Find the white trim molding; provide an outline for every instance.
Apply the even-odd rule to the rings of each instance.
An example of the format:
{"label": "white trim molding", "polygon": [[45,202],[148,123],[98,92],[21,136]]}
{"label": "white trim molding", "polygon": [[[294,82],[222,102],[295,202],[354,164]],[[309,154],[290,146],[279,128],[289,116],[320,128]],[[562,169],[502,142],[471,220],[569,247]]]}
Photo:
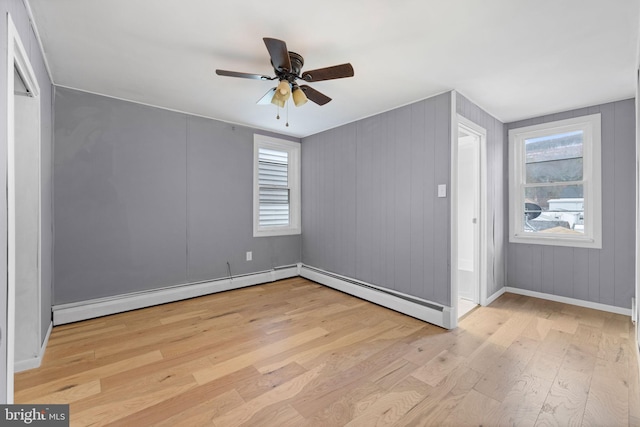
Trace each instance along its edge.
{"label": "white trim molding", "polygon": [[578,306],[622,315],[631,316],[631,309],[622,308],[605,304],[593,302],[567,297],[533,291],[510,287],[506,287],[504,291],[511,293],[552,301]]}
{"label": "white trim molding", "polygon": [[[508,161],[509,167],[509,242],[602,249],[601,150],[601,114],[588,115],[512,129],[508,130],[509,157]],[[547,144],[550,137],[557,137],[579,133],[582,135],[582,175],[573,177],[572,181],[564,180],[558,177],[548,177],[550,181],[542,180],[530,182],[527,173],[527,153],[526,144],[532,141],[542,141]],[[555,232],[555,227],[540,232],[532,226],[534,221],[527,219],[525,209],[527,201],[527,190],[549,191],[540,201],[530,200],[541,205],[539,216],[570,223],[571,228]],[[581,207],[574,206],[570,215],[560,212],[568,208],[558,208],[552,209],[543,205],[551,195],[561,187],[582,187],[582,197],[558,196],[553,198],[558,203],[572,203]],[[579,209],[582,213],[582,232],[577,231],[578,219]]]}
{"label": "white trim molding", "polygon": [[[478,233],[479,242],[477,244],[477,250],[480,252],[474,255],[478,258],[473,265],[477,265],[478,273],[478,297],[476,303],[485,306],[489,304],[487,301],[489,261],[493,264],[494,260],[489,260],[488,257],[489,252],[494,253],[496,248],[489,248],[488,231],[489,224],[488,205],[488,173],[487,150],[487,130],[476,123],[460,114],[456,114],[457,122],[455,132],[455,139],[451,144],[456,146],[456,158],[452,172],[452,176],[457,173],[458,163],[457,159],[458,131],[460,127],[466,131],[475,134],[479,139],[479,177],[478,224],[479,228]],[[457,247],[457,241],[458,231],[456,227],[455,232],[455,241],[452,236],[452,247]],[[452,220],[452,231],[454,224],[454,218],[457,225],[457,218],[453,217],[457,215],[457,203],[456,205],[456,212],[453,213]],[[451,301],[457,301],[458,293],[454,298],[452,297]],[[457,258],[457,248],[453,257]]]}
{"label": "white trim molding", "polygon": [[153,290],[132,293],[53,306],[53,325],[59,325],[123,312],[211,294],[275,281],[298,276],[298,270],[297,265],[276,268],[267,271],[202,282],[174,286]]}
{"label": "white trim molding", "polygon": [[39,350],[38,354],[33,358],[25,360],[15,361],[14,366],[14,373],[16,373],[40,367],[45,353],[52,330],[53,326],[53,322],[50,322],[47,332]]}
{"label": "white trim molding", "polygon": [[37,106],[35,119],[29,117],[31,126],[37,129],[36,142],[38,149],[37,171],[38,177],[38,200],[37,259],[38,273],[36,294],[38,299],[35,303],[37,311],[37,335],[40,340],[41,296],[41,234],[40,144],[40,127],[41,121],[40,90],[36,76],[19,33],[10,14],[6,13],[7,28],[6,75],[6,92],[7,124],[6,128],[7,144],[7,250],[7,307],[6,311],[7,319],[5,335],[6,343],[6,370],[7,374],[6,389],[6,403],[12,404],[14,399],[14,379],[11,373],[15,371],[15,353],[16,342],[15,338],[16,296],[16,167],[15,159],[16,135],[15,119],[16,115],[14,84],[14,72],[18,73],[26,88],[33,103]]}
{"label": "white trim molding", "polygon": [[[301,143],[271,137],[255,133],[254,137],[253,188],[253,237],[292,235],[301,235],[301,174],[300,170],[301,164]],[[288,225],[269,226],[260,224],[260,213],[261,209],[260,192],[263,187],[288,191]],[[276,152],[283,152],[287,154],[286,172],[287,186],[260,184],[260,153],[261,149],[272,150]]]}
{"label": "white trim molding", "polygon": [[457,323],[456,310],[449,307],[388,289],[302,264],[300,276],[332,288],[401,313],[447,329],[454,329]]}
{"label": "white trim molding", "polygon": [[506,288],[502,287],[504,288],[501,288],[491,296],[487,297],[486,301],[482,304],[480,305],[485,306],[487,306],[491,304],[506,292]]}

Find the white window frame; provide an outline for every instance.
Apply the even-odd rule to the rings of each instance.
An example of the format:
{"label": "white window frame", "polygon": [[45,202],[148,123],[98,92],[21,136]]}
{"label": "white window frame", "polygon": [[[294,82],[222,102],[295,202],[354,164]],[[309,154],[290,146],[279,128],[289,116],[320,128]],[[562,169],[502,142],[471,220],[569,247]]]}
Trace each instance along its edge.
{"label": "white window frame", "polygon": [[[588,248],[602,248],[602,208],[601,185],[601,114],[594,114],[569,119],[556,121],[509,130],[509,198],[510,202],[509,219],[509,241],[516,243],[536,244]],[[583,130],[583,170],[585,231],[584,235],[572,235],[557,233],[533,233],[524,231],[524,211],[525,203],[524,190],[526,181],[525,166],[525,154],[524,141],[528,139],[572,131]]]}
{"label": "white window frame", "polygon": [[[253,236],[258,237],[292,235],[301,234],[301,197],[300,174],[300,160],[301,144],[296,142],[270,137],[258,134],[254,134],[254,154],[253,177]],[[259,169],[259,148],[266,148],[275,150],[286,151],[288,154],[288,170],[289,202],[289,216],[290,222],[289,226],[264,227],[259,224]]]}

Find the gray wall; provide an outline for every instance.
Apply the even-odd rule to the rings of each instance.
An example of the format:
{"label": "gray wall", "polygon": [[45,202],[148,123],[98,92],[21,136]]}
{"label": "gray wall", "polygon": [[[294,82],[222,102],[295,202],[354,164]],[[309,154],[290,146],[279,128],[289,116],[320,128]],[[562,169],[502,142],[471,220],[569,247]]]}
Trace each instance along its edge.
{"label": "gray wall", "polygon": [[634,99],[622,101],[507,124],[505,128],[505,140],[510,129],[601,112],[602,140],[602,197],[603,221],[602,225],[603,241],[602,249],[591,249],[508,243],[508,286],[626,308],[631,308],[631,298],[634,294],[635,222],[635,113]]}
{"label": "gray wall", "polygon": [[[20,35],[39,83],[41,94],[41,161],[42,167],[41,176],[42,180],[41,185],[42,196],[41,201],[42,256],[41,279],[42,322],[41,329],[43,339],[51,320],[52,241],[51,152],[52,142],[51,108],[52,88],[36,38],[30,26],[28,16],[21,0],[1,0],[0,5],[0,45],[4,54],[0,56],[0,100],[5,100],[7,96],[6,78],[7,13],[11,14],[12,19]],[[0,319],[0,384],[5,385],[7,380],[6,363],[6,292],[0,292],[0,305],[2,312]],[[0,188],[6,188],[6,179],[7,147],[6,132],[0,132]],[[7,242],[7,212],[6,197],[1,197],[0,202],[0,241]],[[0,289],[6,289],[7,265],[7,249],[5,244],[0,244],[0,259],[6,260],[0,264]],[[6,103],[0,102],[0,129],[7,129],[6,115]],[[5,387],[0,387],[0,402],[6,402]]]}
{"label": "gray wall", "polygon": [[[252,204],[253,130],[223,123],[64,88],[55,88],[54,196],[55,255],[54,305],[225,277],[229,261],[233,275],[261,271],[277,266],[294,264],[300,260],[301,236],[252,238]],[[245,261],[245,251],[253,251],[253,261]]]}
{"label": "gray wall", "polygon": [[450,184],[450,135],[451,93],[444,94],[305,138],[302,149],[302,260],[305,264],[450,306],[449,238],[450,198],[437,198],[437,184]]}
{"label": "gray wall", "polygon": [[508,190],[507,177],[506,148],[504,134],[504,124],[486,112],[459,93],[457,93],[456,102],[456,110],[458,114],[473,122],[486,130],[487,134],[487,211],[488,220],[487,237],[487,296],[493,295],[505,286],[506,268],[506,246],[508,239],[504,225],[507,221],[507,194]]}

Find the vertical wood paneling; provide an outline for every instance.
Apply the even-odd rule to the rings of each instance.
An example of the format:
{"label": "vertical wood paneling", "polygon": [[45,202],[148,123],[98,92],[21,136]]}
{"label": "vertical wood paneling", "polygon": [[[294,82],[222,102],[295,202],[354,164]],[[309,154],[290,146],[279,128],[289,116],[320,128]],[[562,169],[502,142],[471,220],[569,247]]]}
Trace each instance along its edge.
{"label": "vertical wood paneling", "polygon": [[589,300],[589,285],[588,287],[589,279],[588,275],[589,273],[589,253],[588,249],[582,248],[576,248],[573,252],[573,274],[572,297],[583,300]]}
{"label": "vertical wood paneling", "polygon": [[396,269],[394,256],[395,250],[396,220],[396,209],[395,176],[396,152],[394,142],[395,129],[392,125],[392,115],[386,114],[380,118],[385,123],[383,136],[384,140],[385,160],[383,168],[384,174],[383,187],[385,190],[386,197],[383,204],[384,210],[385,225],[382,231],[385,235],[384,244],[383,262],[385,266],[385,275],[380,282],[385,283],[390,289],[397,289],[396,278]]}
{"label": "vertical wood paneling", "polygon": [[438,225],[435,232],[435,243],[436,247],[434,260],[435,264],[435,300],[449,306],[451,304],[450,285],[450,198],[450,170],[451,156],[450,152],[451,130],[451,94],[445,94],[432,99],[436,102],[435,123],[436,140],[434,156],[437,160],[434,167],[436,185],[445,184],[447,188],[447,198],[435,198],[435,220]]}
{"label": "vertical wood paneling", "polygon": [[346,251],[343,263],[345,274],[350,277],[355,276],[356,244],[356,221],[357,217],[356,198],[357,191],[356,186],[356,181],[357,171],[355,167],[357,155],[355,140],[356,132],[356,127],[354,124],[347,126],[347,132],[343,133],[340,143],[344,150],[341,157],[335,160],[337,166],[343,160],[349,167],[345,169],[342,179],[342,184],[345,190],[343,202],[342,206],[346,206],[344,212],[345,218],[341,217],[342,244]]}
{"label": "vertical wood paneling", "polygon": [[383,231],[387,226],[384,215],[385,211],[383,201],[389,198],[389,194],[385,192],[385,187],[384,182],[388,177],[386,153],[387,142],[386,137],[386,123],[385,116],[380,116],[379,119],[372,122],[372,127],[373,169],[374,171],[372,179],[373,187],[373,207],[371,211],[374,227],[370,232],[372,240],[371,243],[372,252],[371,267],[371,277],[375,277],[379,282],[386,276],[384,259],[386,240],[386,235]]}
{"label": "vertical wood paneling", "polygon": [[607,104],[600,107],[602,144],[601,148],[602,166],[602,200],[603,212],[602,229],[602,248],[600,252],[600,302],[609,305],[614,305],[615,263],[615,231],[616,225],[613,219],[614,198],[616,186],[614,169],[615,129],[614,104]]}
{"label": "vertical wood paneling", "polygon": [[[313,139],[318,141],[315,143],[310,143],[302,146],[302,163],[304,172],[302,175],[302,210],[304,214],[302,216],[302,231],[311,235],[317,235],[319,227],[318,220],[318,211],[320,208],[320,198],[309,199],[303,196],[308,193],[319,194],[319,181],[314,178],[318,176],[318,166],[319,150],[322,145],[320,142],[321,136],[314,136]],[[317,246],[312,239],[303,239],[303,254],[306,253],[318,260],[320,254],[316,254]]]}
{"label": "vertical wood paneling", "polygon": [[302,177],[303,193],[303,232],[307,238],[303,239],[302,258],[303,262],[310,264],[308,260],[312,259],[315,267],[329,269],[351,277],[355,275],[356,260],[355,256],[356,234],[356,152],[355,125],[351,124],[340,128],[306,138],[302,153],[303,173]]}
{"label": "vertical wood paneling", "polygon": [[[253,129],[63,88],[57,88],[55,93],[54,208],[55,243],[54,302],[60,304],[227,277],[229,264],[233,275],[262,271],[278,266],[294,264],[300,260],[301,236],[252,237]],[[245,251],[253,251],[253,261],[246,261]]]}
{"label": "vertical wood paneling", "polygon": [[574,248],[562,247],[556,246],[558,247],[553,247],[554,267],[553,272],[554,284],[554,294],[567,297],[573,297],[573,256]]}
{"label": "vertical wood paneling", "polygon": [[[301,152],[301,163],[307,171],[301,175],[301,194],[317,194],[317,190],[314,187],[316,181],[309,178],[314,176],[315,164],[314,160],[317,149],[320,144],[312,142],[320,137],[314,135],[307,138],[307,145],[303,146]],[[309,199],[302,197],[302,211],[306,213],[301,217],[302,223],[302,229],[306,232],[313,234],[315,229],[315,217],[317,210],[314,205],[317,203],[317,198]],[[313,253],[313,248],[310,244],[310,240],[302,239],[301,245],[302,259],[303,263],[305,254]]]}
{"label": "vertical wood paneling", "polygon": [[55,305],[187,283],[186,236],[186,116],[168,111],[63,88],[57,88],[55,100],[54,205],[55,249]]}
{"label": "vertical wood paneling", "polygon": [[509,285],[515,287],[519,287],[517,284],[518,279],[518,275],[516,273],[516,267],[518,259],[512,252],[507,255],[506,271],[507,269],[507,277]]}
{"label": "vertical wood paneling", "polygon": [[528,290],[533,290],[532,281],[532,250],[531,245],[518,245],[515,249],[515,254],[518,261],[517,262],[515,271],[519,285]]}
{"label": "vertical wood paneling", "polygon": [[507,190],[506,179],[507,175],[506,162],[507,154],[504,125],[496,119],[494,119],[494,132],[491,139],[494,152],[494,157],[491,166],[487,169],[492,172],[491,179],[494,196],[491,210],[493,217],[493,240],[495,256],[492,263],[492,266],[495,272],[495,280],[492,287],[488,285],[488,295],[492,295],[497,292],[506,285],[507,237],[505,225],[508,223],[506,214],[507,210]]}
{"label": "vertical wood paneling", "polygon": [[448,305],[450,289],[449,268],[449,199],[436,198],[436,184],[449,184],[450,146],[449,142],[450,94],[446,93],[426,100],[303,139],[303,228],[302,259],[305,264]]}
{"label": "vertical wood paneling", "polygon": [[541,247],[537,245],[530,245],[531,247],[530,263],[531,267],[531,283],[530,287],[532,291],[540,292],[542,285],[542,260],[543,252]]}
{"label": "vertical wood paneling", "polygon": [[411,161],[410,140],[411,112],[410,105],[393,111],[395,134],[394,146],[396,150],[395,170],[396,231],[394,244],[395,250],[396,290],[407,293],[411,293],[410,258],[410,245],[411,233],[410,224],[411,182],[411,173],[410,169]]}
{"label": "vertical wood paneling", "polygon": [[436,229],[440,226],[436,220],[435,204],[429,202],[436,199],[437,195],[437,185],[435,177],[436,147],[437,140],[436,135],[436,102],[425,102],[424,117],[425,140],[424,163],[425,178],[424,185],[424,223],[423,236],[425,244],[423,253],[424,275],[424,279],[423,298],[430,300],[435,300],[436,285],[437,287],[435,272],[435,254],[439,249],[437,245],[431,242],[436,242]]}
{"label": "vertical wood paneling", "polygon": [[[328,254],[330,264],[339,264],[344,261],[341,256],[343,249],[340,241],[339,232],[342,221],[340,221],[340,212],[333,210],[328,216],[329,222],[328,229],[331,231],[328,236],[330,240],[326,242],[329,248]],[[328,189],[328,200],[331,205],[343,205],[341,181],[346,171],[334,169],[334,173],[326,176]],[[339,145],[340,141],[334,140],[327,146],[331,149],[327,153],[330,162],[335,166],[337,156],[341,155],[341,151]]]}
{"label": "vertical wood paneling", "polygon": [[[615,242],[616,248],[614,266],[616,272],[614,290],[614,306],[630,306],[630,302],[635,290],[634,272],[635,266],[635,206],[634,186],[630,183],[635,182],[635,126],[635,109],[628,107],[634,105],[632,100],[626,104],[620,103],[614,103],[614,171],[615,191],[614,212],[613,219],[616,225],[615,230]],[[605,221],[610,218],[607,214]]]}
{"label": "vertical wood paneling", "polygon": [[486,177],[486,210],[481,213],[481,221],[487,224],[486,233],[487,244],[485,246],[487,261],[487,296],[493,295],[496,291],[498,277],[497,274],[496,262],[499,250],[496,244],[496,212],[500,205],[501,199],[496,197],[497,191],[496,186],[497,183],[495,178],[498,173],[497,169],[501,169],[501,162],[496,157],[497,150],[496,143],[496,120],[492,117],[484,117],[482,121],[482,126],[487,130],[486,153],[486,160],[487,164]]}
{"label": "vertical wood paneling", "polygon": [[589,261],[588,270],[588,296],[587,300],[590,301],[597,302],[601,301],[600,294],[600,256],[599,251],[592,251],[591,249],[588,253],[588,263]]}
{"label": "vertical wood paneling", "polygon": [[527,260],[519,244],[508,244],[508,286],[529,289],[535,289],[535,273],[531,280],[527,277],[528,269],[522,267],[522,263],[531,262],[534,273],[539,268],[541,272],[540,292],[628,308],[633,294],[634,272],[634,206],[635,170],[634,157],[635,108],[633,100],[625,100],[526,120],[506,125],[506,129],[510,129],[590,114],[601,113],[602,149],[601,153],[602,177],[603,234],[602,249],[590,249],[544,246],[538,246],[542,256]]}
{"label": "vertical wood paneling", "polygon": [[425,180],[424,155],[425,151],[424,108],[424,101],[411,105],[411,128],[410,145],[411,157],[410,161],[411,181],[410,226],[411,231],[410,238],[410,294],[420,296],[424,294],[424,238],[424,194]]}
{"label": "vertical wood paneling", "polygon": [[357,247],[356,260],[356,274],[359,279],[366,281],[370,281],[371,260],[371,251],[361,250],[361,248],[370,247],[370,232],[373,228],[371,221],[372,198],[375,193],[371,181],[373,166],[372,167],[373,156],[372,147],[370,142],[371,136],[370,129],[368,125],[372,118],[369,118],[357,123],[356,149],[357,151],[356,166],[358,173],[356,179],[356,243]]}
{"label": "vertical wood paneling", "polygon": [[[486,175],[487,183],[487,212],[484,213],[488,220],[487,233],[487,295],[491,296],[505,286],[505,278],[507,274],[507,254],[505,250],[506,240],[504,229],[506,202],[505,184],[506,172],[504,157],[506,153],[504,138],[504,125],[499,121],[458,93],[456,100],[457,113],[479,125],[487,131],[486,149],[487,167]],[[511,270],[516,268],[518,264],[514,263],[508,266]]]}
{"label": "vertical wood paneling", "polygon": [[[540,267],[542,271],[542,275],[541,292],[550,294],[554,294],[554,279],[555,261],[554,252],[552,247],[544,247],[542,250],[542,264]],[[512,282],[511,280],[513,276],[509,276],[507,281],[510,287]],[[511,258],[508,262],[512,262]]]}
{"label": "vertical wood paneling", "polygon": [[[321,195],[323,203],[323,206],[331,206],[332,200],[329,194],[329,188],[327,184],[326,175],[336,173],[336,166],[334,165],[330,156],[330,150],[326,144],[324,144],[319,151],[318,158],[322,169],[326,164],[326,174],[317,177],[319,180],[319,191]],[[321,258],[321,265],[330,265],[330,254],[329,241],[331,237],[328,232],[322,232],[317,235],[321,245],[327,249],[320,252]],[[329,220],[331,211],[319,216],[318,219],[320,230],[329,230],[330,225]]]}

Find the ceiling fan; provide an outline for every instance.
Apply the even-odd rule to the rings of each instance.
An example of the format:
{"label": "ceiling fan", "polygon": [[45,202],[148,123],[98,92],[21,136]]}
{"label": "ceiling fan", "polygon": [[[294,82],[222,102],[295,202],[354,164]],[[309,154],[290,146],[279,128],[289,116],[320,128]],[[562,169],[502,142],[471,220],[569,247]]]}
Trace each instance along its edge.
{"label": "ceiling fan", "polygon": [[297,80],[302,80],[309,83],[320,81],[350,77],[354,76],[353,66],[349,63],[307,71],[300,74],[304,63],[304,58],[300,55],[287,49],[286,43],[281,40],[265,37],[263,39],[270,56],[275,75],[274,77],[263,75],[216,69],[216,75],[263,80],[279,80],[279,85],[269,90],[256,104],[274,104],[282,108],[291,95],[296,106],[304,105],[308,99],[319,105],[324,105],[329,102],[331,98],[307,85],[298,85]]}

